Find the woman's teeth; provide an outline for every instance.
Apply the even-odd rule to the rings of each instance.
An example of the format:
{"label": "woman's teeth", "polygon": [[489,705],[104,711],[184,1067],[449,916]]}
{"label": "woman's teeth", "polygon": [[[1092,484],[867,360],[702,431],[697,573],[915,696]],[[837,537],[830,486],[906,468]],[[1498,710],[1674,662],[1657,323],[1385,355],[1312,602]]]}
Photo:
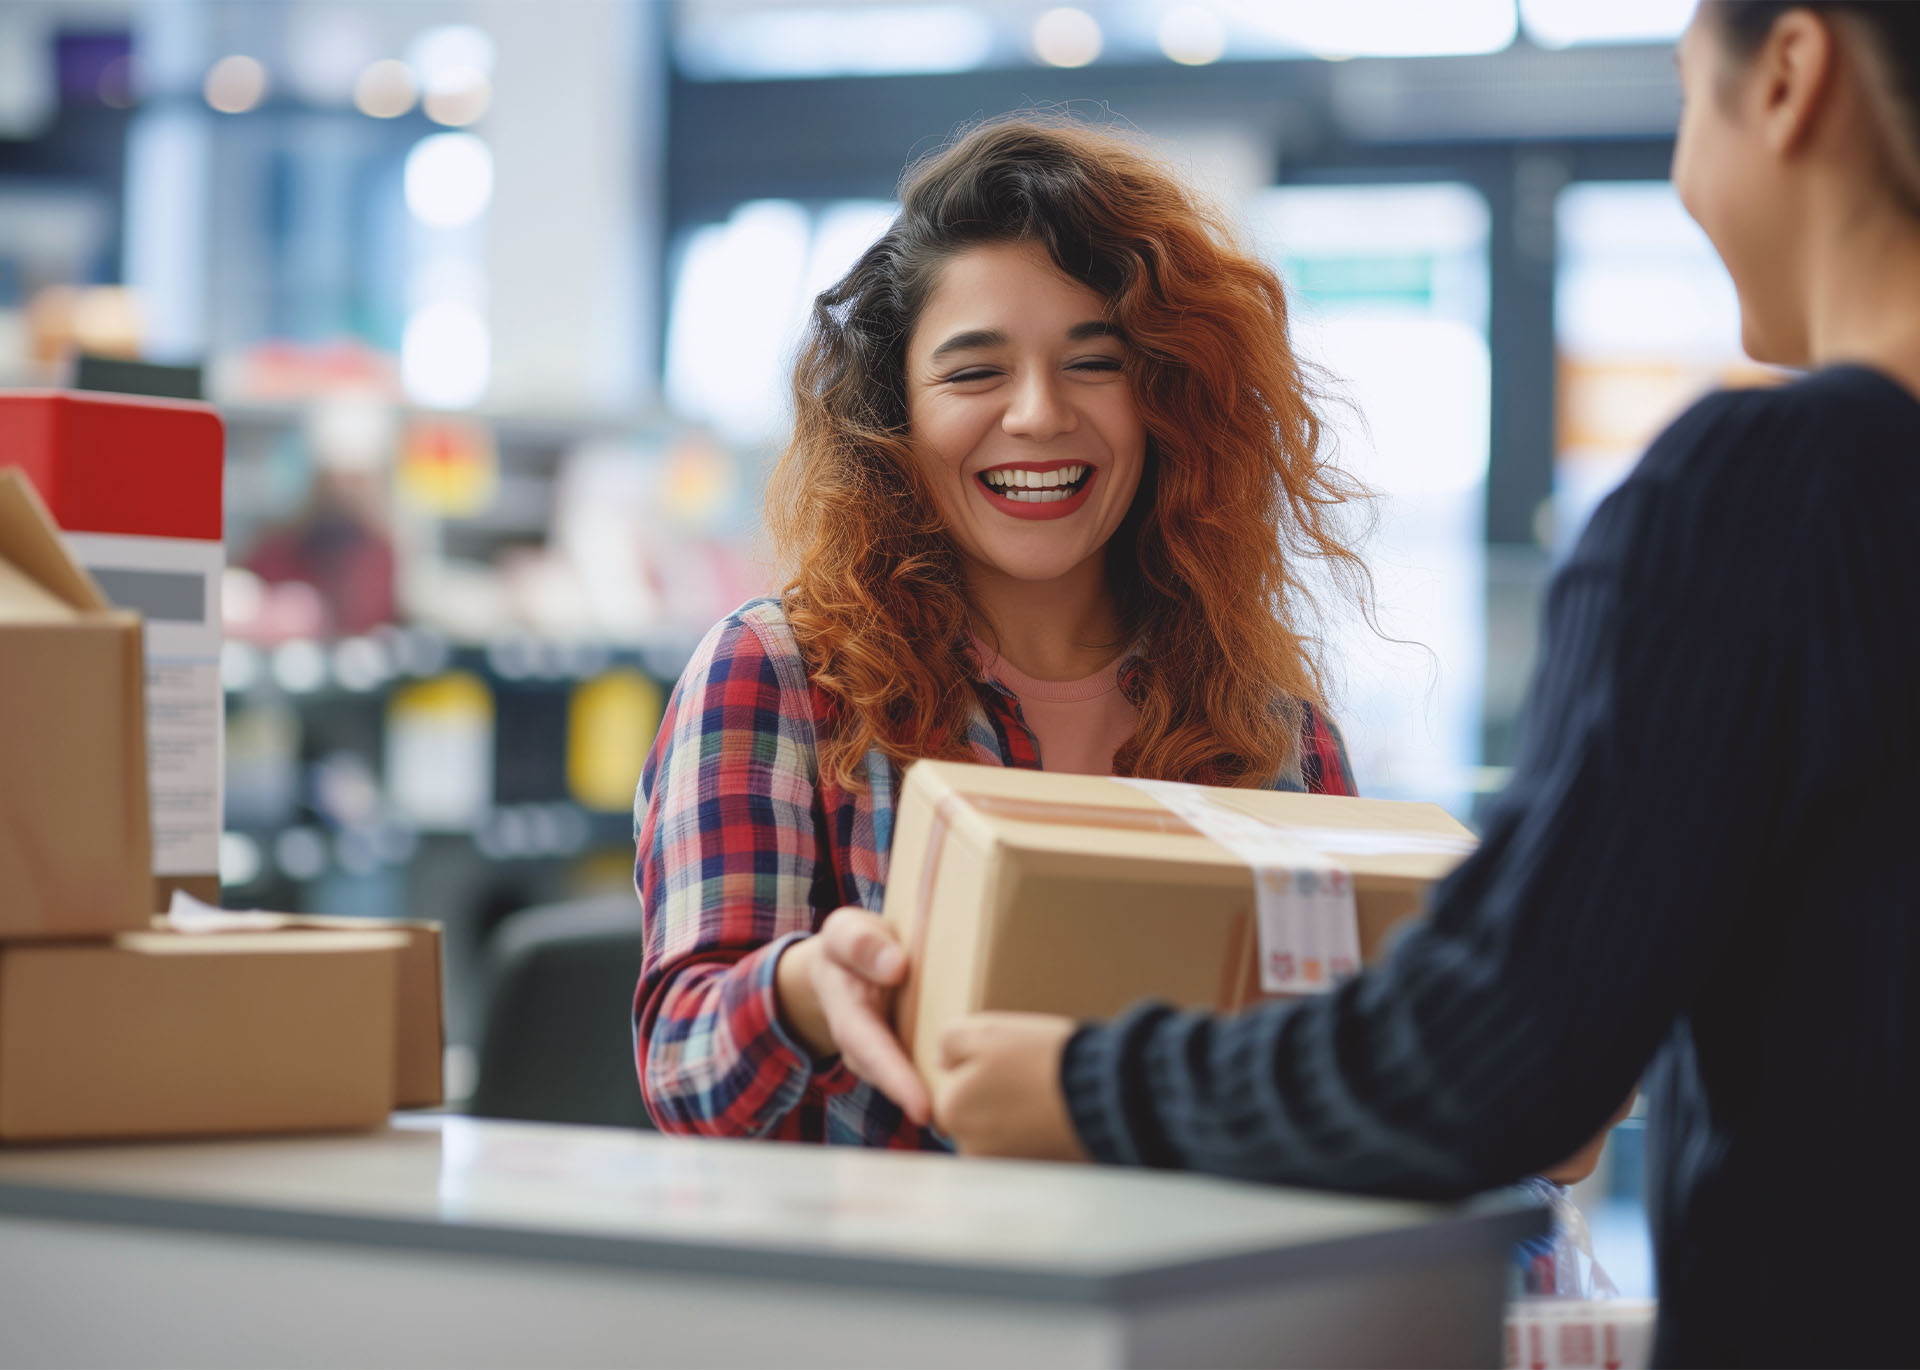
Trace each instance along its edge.
{"label": "woman's teeth", "polygon": [[1090,469],[1085,465],[1074,465],[1045,471],[1030,470],[1019,468],[999,468],[982,473],[982,479],[995,493],[1016,502],[1036,503],[1055,502],[1069,498]]}

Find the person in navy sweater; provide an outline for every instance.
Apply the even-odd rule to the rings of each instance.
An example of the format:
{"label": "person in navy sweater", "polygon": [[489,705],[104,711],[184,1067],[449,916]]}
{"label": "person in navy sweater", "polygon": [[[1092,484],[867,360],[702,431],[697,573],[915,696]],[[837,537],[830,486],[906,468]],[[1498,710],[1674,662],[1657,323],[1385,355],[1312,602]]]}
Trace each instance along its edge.
{"label": "person in navy sweater", "polygon": [[1655,1355],[1659,1365],[1920,1364],[1920,1165],[1920,632],[1920,4],[1704,1],[1677,49],[1685,99],[1672,180],[1727,264],[1740,298],[1744,346],[1755,359],[1809,372],[1784,387],[1710,395],[1675,422],[1597,513],[1554,583],[1513,782],[1488,815],[1482,848],[1437,892],[1429,916],[1384,962],[1326,997],[1222,1018],[1147,1005],[1100,1026],[1030,1015],[978,1015],[949,1029],[935,1122],[965,1151],[1187,1168],[1268,1181],[1447,1199],[1512,1181],[1577,1147],[1643,1076],[1650,1103],[1650,1200],[1661,1300]]}

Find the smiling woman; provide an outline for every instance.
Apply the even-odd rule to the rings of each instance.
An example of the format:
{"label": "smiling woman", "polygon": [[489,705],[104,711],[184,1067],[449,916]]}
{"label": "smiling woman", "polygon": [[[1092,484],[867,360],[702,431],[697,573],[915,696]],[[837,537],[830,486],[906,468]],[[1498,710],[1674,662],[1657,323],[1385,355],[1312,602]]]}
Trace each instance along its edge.
{"label": "smiling woman", "polygon": [[[1096,596],[1107,576],[1097,557],[1125,515],[1139,487],[1146,437],[1124,374],[1124,341],[1118,328],[1099,317],[1105,305],[1094,292],[1060,274],[1036,243],[1014,242],[974,247],[949,263],[914,330],[908,351],[909,426],[949,535],[963,558],[977,596],[991,579],[1005,600],[1015,585],[1077,575]],[[1006,326],[968,327],[969,320],[1001,319]],[[1072,519],[1055,529],[1030,524]]]}
{"label": "smiling woman", "polygon": [[1337,507],[1360,492],[1323,459],[1311,394],[1288,344],[1286,301],[1278,279],[1134,139],[1071,121],[1021,118],[981,125],[908,172],[898,219],[841,280],[819,295],[794,375],[795,433],[769,487],[767,521],[791,574],[783,594],[743,606],[707,635],[676,691],[639,789],[637,869],[648,937],[634,1025],[641,1083],[652,1115],[668,1129],[934,1148],[926,1091],[886,1026],[887,1007],[906,960],[879,919],[899,771],[921,757],[1231,785],[1352,793],[1343,747],[1323,712],[1319,672],[1298,628],[1302,563],[1318,558],[1350,585],[1365,575],[1336,530]]}

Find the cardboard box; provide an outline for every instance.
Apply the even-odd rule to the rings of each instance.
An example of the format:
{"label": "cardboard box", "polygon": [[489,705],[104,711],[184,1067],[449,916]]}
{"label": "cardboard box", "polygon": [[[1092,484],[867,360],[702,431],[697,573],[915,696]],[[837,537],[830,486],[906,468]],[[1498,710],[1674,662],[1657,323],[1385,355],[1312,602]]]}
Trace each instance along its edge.
{"label": "cardboard box", "polygon": [[432,921],[289,915],[289,927],[351,931],[394,930],[405,937],[398,969],[394,1108],[435,1108],[444,1102],[443,1064],[445,1055],[442,930],[440,924]]}
{"label": "cardboard box", "polygon": [[447,1096],[442,1070],[447,1052],[440,925],[419,919],[379,919],[375,917],[322,917],[316,913],[288,914],[288,926],[347,931],[393,931],[408,939],[399,953],[399,1001],[395,1025],[397,1053],[394,1062],[394,1108],[399,1109],[430,1109],[441,1106]]}
{"label": "cardboard box", "polygon": [[136,615],[113,610],[92,580],[68,555],[45,507],[19,472],[0,470],[0,937],[102,934],[145,927],[152,903],[141,623]]}
{"label": "cardboard box", "polygon": [[436,1107],[444,1102],[443,1064],[445,1047],[441,924],[432,921],[330,916],[226,912],[201,906],[181,915],[176,900],[176,917],[155,918],[154,927],[191,929],[190,935],[251,935],[283,929],[397,933],[404,939],[398,971],[395,1031],[395,1088],[392,1103],[396,1109]]}
{"label": "cardboard box", "polygon": [[400,932],[285,931],[204,936],[146,930],[94,942],[0,943],[0,1140],[15,1142],[347,1129],[377,1126],[387,1118],[394,1097],[396,987],[405,937]]}
{"label": "cardboard box", "polygon": [[222,821],[224,696],[221,688],[224,428],[217,412],[205,404],[89,392],[15,391],[0,393],[0,466],[17,466],[36,487],[75,560],[89,571],[108,602],[140,614],[144,623],[151,859],[155,890],[148,912],[163,908],[172,889],[180,888],[212,903],[219,899],[218,850]]}
{"label": "cardboard box", "polygon": [[[896,1003],[896,1029],[922,1072],[934,1079],[939,1032],[957,1017],[980,1010],[1020,1010],[1104,1019],[1149,996],[1189,1008],[1234,1011],[1262,995],[1259,913],[1253,870],[1246,861],[1151,795],[1119,779],[923,761],[909,768],[896,817],[884,914],[910,952],[911,974]],[[1437,805],[1209,788],[1198,796],[1268,834],[1324,865],[1330,856],[1349,876],[1361,958],[1374,959],[1396,925],[1419,912],[1433,883],[1455,867],[1473,845],[1472,834]]]}

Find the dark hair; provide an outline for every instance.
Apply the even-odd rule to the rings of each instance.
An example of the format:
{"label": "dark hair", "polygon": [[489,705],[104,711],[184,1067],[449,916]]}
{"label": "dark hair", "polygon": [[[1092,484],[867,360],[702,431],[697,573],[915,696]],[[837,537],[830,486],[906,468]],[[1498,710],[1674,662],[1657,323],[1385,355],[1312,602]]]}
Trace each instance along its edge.
{"label": "dark hair", "polygon": [[1298,563],[1317,559],[1358,583],[1365,573],[1335,514],[1360,489],[1324,458],[1309,374],[1290,349],[1285,295],[1275,272],[1238,244],[1229,228],[1134,138],[1069,119],[1023,116],[977,126],[908,170],[897,220],[842,279],[817,297],[794,373],[795,433],[768,486],[767,523],[790,574],[784,601],[815,687],[832,703],[835,724],[821,746],[825,774],[857,785],[864,753],[876,746],[893,760],[966,756],[970,603],[960,566],[910,443],[905,359],[908,337],[944,264],[976,244],[1035,241],[1063,273],[1099,293],[1128,344],[1128,377],[1150,438],[1146,466],[1134,505],[1108,545],[1108,566],[1126,632],[1141,643],[1137,729],[1115,757],[1117,773],[1230,785],[1264,785],[1298,759],[1299,704],[1323,700],[1313,643],[1296,615],[1306,598]]}
{"label": "dark hair", "polygon": [[1909,208],[1920,213],[1920,4],[1909,0],[1729,0],[1708,0],[1707,11],[1717,23],[1723,43],[1735,60],[1749,60],[1763,44],[1781,15],[1800,8],[1830,20],[1843,20],[1864,41],[1879,67],[1898,127],[1887,131],[1903,145],[1895,161],[1910,169],[1894,181]]}

